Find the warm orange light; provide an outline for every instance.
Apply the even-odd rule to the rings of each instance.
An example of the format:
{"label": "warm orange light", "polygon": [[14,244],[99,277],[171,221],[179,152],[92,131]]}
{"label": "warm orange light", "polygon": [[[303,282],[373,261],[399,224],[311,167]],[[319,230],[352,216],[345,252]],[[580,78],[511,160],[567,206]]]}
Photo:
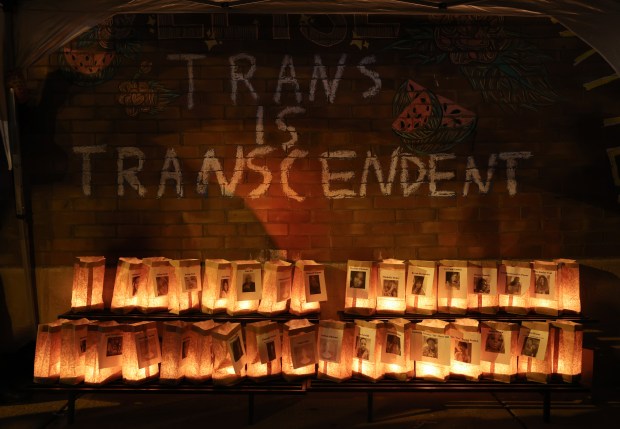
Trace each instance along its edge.
{"label": "warm orange light", "polygon": [[263,289],[262,298],[259,305],[258,312],[263,315],[268,316],[276,315],[284,312],[287,310],[290,297],[290,293],[292,282],[292,265],[285,261],[279,260],[265,261],[263,273]]}
{"label": "warm orange light", "polygon": [[[245,330],[247,363],[247,374],[249,378],[257,381],[280,376],[282,371],[281,356],[281,335],[279,325],[275,322],[265,321],[246,324]],[[261,361],[261,347],[264,347],[263,354]]]}
{"label": "warm orange light", "polygon": [[161,361],[161,349],[156,324],[156,322],[150,322],[144,321],[131,324],[125,325],[123,339],[122,368],[122,374],[124,382],[128,384],[140,384],[159,377],[159,364]]}
{"label": "warm orange light", "polygon": [[60,334],[61,326],[64,320],[60,320],[46,324],[40,324],[38,327],[35,351],[34,372],[34,382],[39,383],[52,383],[57,382],[60,374],[60,360],[61,338]]}
{"label": "warm orange light", "polygon": [[560,311],[564,313],[575,314],[581,313],[579,264],[574,260],[558,259],[554,261],[558,263],[558,282],[560,298]]}
{"label": "warm orange light", "polygon": [[415,377],[427,380],[438,381],[446,381],[450,375],[451,349],[451,339],[449,329],[450,325],[449,322],[436,319],[428,319],[416,324],[415,328],[409,336],[411,337],[411,355],[415,362]]}
{"label": "warm orange light", "polygon": [[127,313],[137,308],[139,301],[138,291],[146,286],[146,271],[141,259],[135,258],[128,258],[120,257],[117,266],[113,295],[111,305],[111,311],[118,312]]}
{"label": "warm orange light", "polygon": [[480,362],[481,346],[481,335],[479,331],[479,321],[472,319],[462,318],[451,323],[450,332],[452,339],[451,369],[450,370],[451,375],[462,377],[469,381],[478,381],[481,374]]}
{"label": "warm orange light", "polygon": [[377,381],[384,377],[384,365],[381,361],[381,355],[383,346],[385,342],[385,329],[382,321],[369,321],[355,320],[355,347],[353,353],[352,365],[353,377],[373,381]]}
{"label": "warm orange light", "polygon": [[242,336],[242,328],[240,324],[227,322],[219,325],[211,329],[212,341],[213,365],[213,382],[217,385],[232,385],[242,381],[246,374],[246,359],[245,348]]}
{"label": "warm orange light", "polygon": [[359,261],[349,260],[347,263],[347,279],[345,287],[345,300],[344,311],[351,314],[370,315],[374,314],[376,310],[377,299],[377,285],[378,265],[371,261]]}
{"label": "warm orange light", "polygon": [[[233,261],[231,264],[232,273],[230,289],[228,297],[226,312],[232,316],[247,314],[257,312],[262,292],[262,268],[260,262],[253,260],[248,260],[244,261]],[[246,283],[248,286],[248,292],[244,293]],[[255,294],[254,298],[248,298],[249,294]]]}
{"label": "warm orange light", "polygon": [[533,282],[534,286],[531,292],[530,306],[535,313],[556,316],[559,314],[559,286],[557,280],[557,273],[558,267],[556,262],[538,261],[533,261]]}
{"label": "warm orange light", "polygon": [[[320,279],[322,274],[324,281],[324,265],[319,264],[312,260],[297,260],[294,267],[293,281],[291,290],[290,313],[298,316],[316,313],[320,312],[321,306],[320,300],[325,300],[321,296],[319,300],[309,301],[308,299],[315,299],[306,288],[306,272],[312,273]],[[324,295],[327,291],[321,291]],[[321,287],[325,288],[325,283]]]}
{"label": "warm orange light", "polygon": [[468,311],[484,314],[496,314],[499,308],[498,277],[499,273],[497,261],[481,261],[479,262],[470,262],[468,280],[471,283],[468,295]]}
{"label": "warm orange light", "polygon": [[172,269],[171,281],[169,286],[168,303],[169,311],[174,314],[181,314],[200,310],[200,299],[202,284],[200,260],[196,259],[185,259],[183,260],[175,260],[171,261]]}
{"label": "warm orange light", "polygon": [[343,322],[328,320],[320,320],[319,325],[318,350],[319,354],[318,375],[319,378],[340,382],[352,378],[352,364],[354,344],[354,325]]}
{"label": "warm orange light", "polygon": [[583,325],[573,322],[559,320],[551,323],[555,329],[555,344],[553,349],[554,353],[552,358],[553,374],[561,378],[563,382],[573,383],[579,380],[582,370],[583,336]]}
{"label": "warm orange light", "polygon": [[[411,340],[412,324],[408,320],[401,318],[392,319],[385,323],[385,341],[382,350],[382,360],[384,373],[386,377],[404,381],[411,379],[414,375],[415,369],[415,364],[411,352]],[[394,355],[394,351],[390,344],[391,341],[395,340],[395,336],[398,340],[398,353]]]}
{"label": "warm orange light", "polygon": [[190,341],[189,354],[185,363],[185,374],[187,379],[192,382],[199,383],[204,382],[211,379],[213,371],[212,342],[211,330],[219,325],[212,320],[207,320],[192,324],[190,330]]}
{"label": "warm orange light", "polygon": [[468,305],[468,265],[467,261],[462,261],[442,260],[439,265],[438,274],[438,288],[437,303],[438,311],[442,313],[457,314],[466,314]]}
{"label": "warm orange light", "polygon": [[387,259],[378,264],[378,276],[376,290],[377,295],[376,308],[377,313],[396,314],[404,314],[406,307],[405,292],[406,284],[406,268],[403,260]]}
{"label": "warm orange light", "polygon": [[205,259],[205,270],[203,279],[202,300],[202,312],[209,314],[214,314],[226,311],[230,291],[233,286],[231,282],[232,273],[230,261],[222,259]]}
{"label": "warm orange light", "polygon": [[533,277],[530,263],[521,261],[503,261],[499,267],[498,280],[499,302],[500,309],[508,313],[524,315],[528,313],[530,308],[530,291],[532,287]]}
{"label": "warm orange light", "polygon": [[431,315],[437,313],[437,281],[438,277],[437,268],[437,263],[433,261],[410,260],[407,267],[406,290],[406,313]]}
{"label": "warm orange light", "polygon": [[[109,321],[88,325],[87,330],[87,346],[85,364],[85,384],[94,385],[101,385],[121,378],[122,374],[122,363],[123,343],[124,334],[123,330],[123,326],[114,321]],[[108,342],[116,346],[121,346],[113,350],[108,350],[107,347]],[[110,358],[114,360],[113,365],[105,361]]]}
{"label": "warm orange light", "polygon": [[179,321],[163,323],[162,344],[160,375],[160,382],[163,384],[177,384],[181,382],[185,374],[185,363],[189,353],[190,342],[189,327],[185,322]]}
{"label": "warm orange light", "polygon": [[90,322],[87,318],[77,320],[64,322],[61,326],[60,375],[60,382],[64,384],[79,384],[84,380],[85,374],[86,340],[87,342],[87,327]]}
{"label": "warm orange light", "polygon": [[103,295],[103,290],[105,270],[105,257],[101,256],[93,257],[77,257],[74,266],[71,306],[72,311],[82,311],[99,310],[104,308]]}
{"label": "warm orange light", "polygon": [[482,378],[507,383],[513,382],[517,375],[517,356],[519,353],[518,347],[519,325],[515,323],[510,323],[490,321],[486,321],[481,324],[482,339],[481,346],[481,364]]}
{"label": "warm orange light", "polygon": [[[518,358],[518,373],[519,377],[524,378],[530,381],[542,383],[548,383],[553,370],[552,365],[552,357],[554,353],[555,330],[550,328],[550,324],[546,322],[534,322],[524,321],[521,325],[521,329],[519,337],[519,348],[520,354]],[[543,336],[547,335],[546,347],[544,347],[544,340],[541,340],[538,346],[538,350],[544,353],[537,353],[536,357],[530,357],[524,354],[524,343],[528,337],[532,335],[532,331],[541,332]]]}
{"label": "warm orange light", "polygon": [[163,257],[151,257],[143,259],[146,280],[143,287],[139,287],[138,292],[138,307],[140,311],[146,313],[162,311],[168,311],[169,291],[176,286],[172,284],[175,280],[170,259]]}
{"label": "warm orange light", "polygon": [[315,354],[310,358],[316,358],[316,335],[317,331],[316,326],[306,319],[289,320],[284,324],[282,348],[282,367],[283,377],[289,381],[308,377],[315,374],[316,370],[316,360],[312,359],[312,363],[295,368],[293,362],[293,352],[291,345],[291,339],[297,336],[304,334],[312,333],[315,337],[313,349],[310,354]]}

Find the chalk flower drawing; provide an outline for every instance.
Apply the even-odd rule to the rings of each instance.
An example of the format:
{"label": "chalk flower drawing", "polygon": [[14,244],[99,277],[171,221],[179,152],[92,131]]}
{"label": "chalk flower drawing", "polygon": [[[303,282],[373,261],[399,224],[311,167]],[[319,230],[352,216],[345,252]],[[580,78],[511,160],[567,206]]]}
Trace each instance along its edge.
{"label": "chalk flower drawing", "polygon": [[140,113],[156,114],[164,110],[165,106],[169,104],[174,98],[178,97],[178,95],[167,89],[157,82],[153,81],[142,81],[133,80],[122,82],[119,86],[119,90],[120,94],[118,98],[119,103],[124,106],[127,114],[132,117],[136,117]]}
{"label": "chalk flower drawing", "polygon": [[133,24],[134,15],[117,15],[92,28],[84,33],[69,45],[62,47],[58,57],[60,68],[67,78],[77,85],[86,86],[97,85],[111,79],[114,75],[118,66],[124,58],[133,59],[141,48],[140,42],[135,40]]}
{"label": "chalk flower drawing", "polygon": [[436,153],[445,151],[469,137],[476,128],[477,119],[474,113],[443,96],[436,94],[413,80],[408,80],[402,84],[395,96],[393,104],[393,113],[396,117],[392,125],[392,129],[402,140],[403,144],[408,150],[418,153]]}
{"label": "chalk flower drawing", "polygon": [[547,72],[543,62],[549,58],[538,51],[537,47],[526,41],[518,34],[505,29],[503,17],[475,16],[435,16],[430,18],[428,24],[405,29],[406,36],[386,48],[406,52],[405,57],[416,60],[422,64],[441,63],[447,60],[456,65],[470,83],[473,89],[480,91],[486,101],[494,102],[503,107],[508,107],[512,109],[523,108],[534,110],[538,107],[553,104],[558,98],[548,81]]}

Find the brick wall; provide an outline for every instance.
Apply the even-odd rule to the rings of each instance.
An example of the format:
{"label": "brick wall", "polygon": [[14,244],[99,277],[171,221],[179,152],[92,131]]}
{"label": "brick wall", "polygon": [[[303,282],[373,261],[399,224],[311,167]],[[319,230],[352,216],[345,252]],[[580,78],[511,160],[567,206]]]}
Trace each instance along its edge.
{"label": "brick wall", "polygon": [[[269,249],[286,250],[289,257],[333,261],[395,257],[400,259],[606,257],[620,257],[618,195],[606,149],[618,146],[620,126],[603,127],[604,118],[620,116],[617,81],[587,91],[583,84],[613,73],[608,64],[597,54],[574,66],[575,59],[590,48],[576,37],[563,37],[561,26],[546,19],[507,18],[502,21],[469,21],[480,32],[443,36],[468,29],[463,23],[418,17],[370,17],[369,22],[380,25],[383,37],[398,26],[397,38],[375,38],[351,16],[334,28],[321,17],[289,16],[288,39],[274,39],[272,16],[229,16],[229,27],[212,27],[212,15],[185,15],[173,18],[151,15],[117,18],[113,26],[103,26],[45,58],[27,70],[28,101],[20,106],[26,173],[30,182],[36,264],[40,267],[70,265],[76,255],[102,254],[114,264],[117,257],[161,255],[173,258],[244,258],[265,256]],[[395,95],[408,79],[476,114],[477,124],[462,142],[441,140],[429,154],[415,152],[393,131]],[[17,236],[10,222],[12,205],[3,201],[3,240],[11,244],[0,251],[0,264],[16,265]],[[207,186],[196,188],[205,159],[213,171],[219,167],[229,189],[222,189],[216,172],[209,170]],[[472,180],[472,160],[484,186],[492,157],[496,164],[487,193]],[[139,166],[136,153],[143,153],[142,168],[136,175],[145,192],[142,196],[131,185],[131,168]],[[324,85],[333,90],[339,65],[344,67],[331,103]],[[255,61],[255,70],[247,82],[233,73],[250,74],[250,55]],[[325,67],[326,81],[315,64],[317,54]],[[177,161],[183,180],[171,179]],[[296,133],[297,139],[287,150],[282,148]],[[354,175],[338,181],[337,174],[348,172]],[[417,189],[414,181],[427,170]],[[185,35],[178,39],[164,39],[171,34]],[[309,99],[314,74],[314,100]],[[90,151],[90,174],[85,156]],[[375,171],[379,162],[382,180]]]}

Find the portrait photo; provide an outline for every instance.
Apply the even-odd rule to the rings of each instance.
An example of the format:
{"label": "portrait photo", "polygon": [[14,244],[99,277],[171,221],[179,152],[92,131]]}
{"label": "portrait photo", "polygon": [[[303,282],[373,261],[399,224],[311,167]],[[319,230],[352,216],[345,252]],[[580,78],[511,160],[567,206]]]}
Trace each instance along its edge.
{"label": "portrait photo", "polygon": [[396,280],[388,279],[384,279],[383,282],[382,295],[385,297],[398,297],[398,281]]}
{"label": "portrait photo", "polygon": [[309,365],[315,363],[315,354],[314,345],[305,343],[298,345],[292,349],[292,356],[293,364],[294,368],[297,368]]}
{"label": "portrait photo", "polygon": [[540,339],[531,337],[528,336],[525,340],[523,346],[521,354],[525,356],[532,357],[536,357],[540,344]]}
{"label": "portrait photo", "polygon": [[324,338],[320,338],[319,345],[319,351],[320,359],[330,361],[335,361],[337,357],[338,351],[338,341],[334,339]]}
{"label": "portrait photo", "polygon": [[275,342],[273,341],[269,341],[265,342],[265,344],[266,349],[267,353],[267,357],[269,361],[273,361],[277,358],[276,351]]}
{"label": "portrait photo", "polygon": [[457,341],[454,352],[454,360],[465,363],[471,363],[471,352],[472,344],[466,341]]}
{"label": "portrait photo", "polygon": [[351,270],[350,277],[350,283],[349,287],[351,288],[358,289],[363,289],[365,288],[365,284],[366,272],[362,271]]}
{"label": "portrait photo", "polygon": [[252,293],[256,291],[254,277],[253,273],[245,273],[244,276],[244,280],[242,286],[242,292],[245,293]]}
{"label": "portrait photo", "polygon": [[230,286],[229,285],[229,279],[227,278],[222,278],[220,282],[220,292],[219,297],[220,299],[225,298],[227,298],[229,291]]}
{"label": "portrait photo", "polygon": [[168,274],[164,274],[160,275],[156,275],[156,296],[163,296],[168,294],[169,278]]}
{"label": "portrait photo", "polygon": [[501,354],[505,353],[504,337],[502,332],[496,331],[494,330],[489,332],[485,344],[485,351],[493,353],[501,353]]}
{"label": "portrait photo", "polygon": [[184,279],[185,283],[185,290],[187,291],[191,291],[197,289],[198,285],[197,275],[191,274],[189,275],[185,275]]}
{"label": "portrait photo", "polygon": [[385,352],[391,354],[397,355],[400,356],[401,354],[401,345],[400,338],[396,335],[391,334],[387,334],[386,339],[386,347]]}
{"label": "portrait photo", "polygon": [[490,292],[490,285],[488,281],[485,277],[481,276],[474,276],[474,293],[489,294]]}
{"label": "portrait photo", "polygon": [[535,293],[538,294],[543,294],[548,295],[550,292],[549,280],[549,276],[540,274],[541,275],[536,275],[535,288]]}
{"label": "portrait photo", "polygon": [[447,289],[448,288],[459,290],[460,288],[460,273],[456,271],[446,271],[445,284]]}
{"label": "portrait photo", "polygon": [[438,339],[435,337],[424,336],[422,355],[426,357],[434,358],[438,358]]}
{"label": "portrait photo", "polygon": [[370,353],[369,346],[369,340],[365,337],[357,336],[356,339],[356,352],[355,356],[359,359],[365,360],[369,360]]}
{"label": "portrait photo", "polygon": [[122,354],[123,346],[123,336],[111,336],[107,338],[106,355],[108,357],[113,356],[117,356]]}
{"label": "portrait photo", "polygon": [[241,339],[238,335],[231,343],[231,347],[233,356],[233,361],[236,362],[240,360],[243,355],[243,351],[241,343]]}
{"label": "portrait photo", "polygon": [[314,275],[314,274],[308,276],[309,286],[309,292],[312,296],[313,295],[321,294],[321,290],[320,277],[318,274]]}
{"label": "portrait photo", "polygon": [[426,295],[424,285],[424,276],[414,276],[413,284],[412,289],[412,294],[415,295]]}
{"label": "portrait photo", "polygon": [[136,338],[138,353],[142,360],[149,360],[155,358],[157,355],[157,351],[154,346],[154,339],[155,339],[153,335],[150,336],[144,335]]}
{"label": "portrait photo", "polygon": [[79,348],[80,354],[82,354],[86,352],[86,338],[81,338],[79,342]]}
{"label": "portrait photo", "polygon": [[521,293],[521,282],[520,277],[516,276],[510,276],[507,283],[506,288],[506,294],[513,295],[515,294],[520,295]]}
{"label": "portrait photo", "polygon": [[132,289],[132,297],[136,296],[138,292],[138,289],[141,276],[138,274],[134,274],[131,279]]}

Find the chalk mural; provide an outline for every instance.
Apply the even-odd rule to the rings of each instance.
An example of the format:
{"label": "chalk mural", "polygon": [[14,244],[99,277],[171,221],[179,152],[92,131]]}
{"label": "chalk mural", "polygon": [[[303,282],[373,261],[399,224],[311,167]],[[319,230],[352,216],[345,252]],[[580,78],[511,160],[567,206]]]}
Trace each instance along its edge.
{"label": "chalk mural", "polygon": [[[167,89],[161,84],[155,81],[145,79],[143,76],[151,71],[151,63],[147,61],[143,61],[140,66],[139,70],[130,81],[124,81],[119,84],[118,102],[125,107],[125,111],[130,117],[134,117],[141,113],[147,113],[153,115],[163,111],[166,105],[167,105],[180,95]],[[188,98],[188,108],[193,107],[193,99]],[[190,79],[190,88],[193,92],[192,82]]]}

